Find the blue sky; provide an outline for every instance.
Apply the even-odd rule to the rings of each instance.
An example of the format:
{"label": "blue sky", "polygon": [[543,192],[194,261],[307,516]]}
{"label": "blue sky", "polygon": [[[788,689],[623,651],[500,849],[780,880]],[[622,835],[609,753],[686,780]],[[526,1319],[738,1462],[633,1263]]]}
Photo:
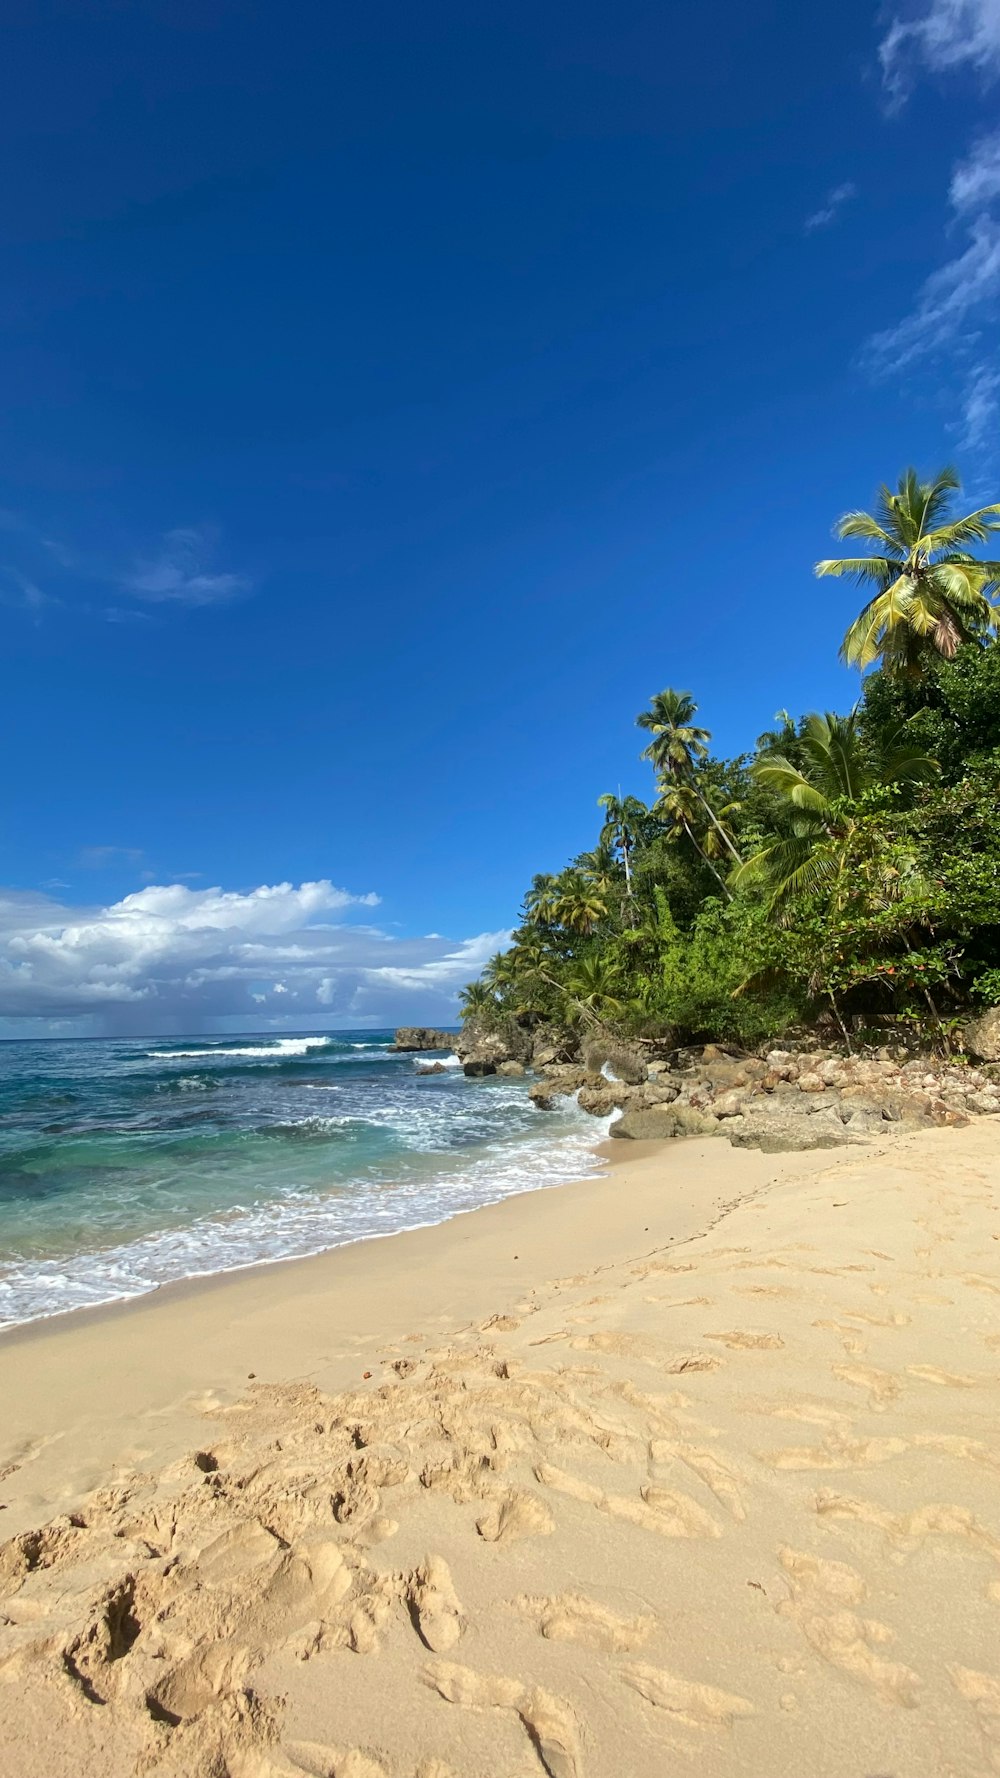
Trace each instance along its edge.
{"label": "blue sky", "polygon": [[925,469],[956,459],[973,495],[995,496],[1000,270],[1000,0],[920,0],[896,13],[848,0],[839,8],[591,4],[276,5],[14,3],[0,73],[4,277],[0,305],[0,597],[6,650],[0,1032],[339,1024],[447,1017],[454,993],[511,924],[529,876],[593,842],[601,790],[648,788],[633,716],[665,684],[691,689],[722,748],[747,748],[777,710],[849,703],[855,689],[835,660],[854,594],[810,574],[836,516],[912,460]]}

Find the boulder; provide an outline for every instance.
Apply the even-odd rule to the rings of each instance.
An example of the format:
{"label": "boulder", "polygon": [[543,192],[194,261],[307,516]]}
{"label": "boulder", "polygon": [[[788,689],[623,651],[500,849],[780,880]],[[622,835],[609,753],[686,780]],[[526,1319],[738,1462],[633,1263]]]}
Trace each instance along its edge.
{"label": "boulder", "polygon": [[525,1065],[520,1061],[512,1059],[498,1063],[496,1071],[498,1075],[511,1078],[522,1078],[526,1073]]}
{"label": "boulder", "polygon": [[810,1071],[799,1076],[797,1085],[802,1093],[820,1093],[825,1091],[826,1083],[819,1072]]}
{"label": "boulder", "polygon": [[492,1075],[497,1072],[498,1065],[495,1059],[486,1055],[477,1055],[465,1060],[462,1065],[465,1076],[471,1078],[478,1078]]}
{"label": "boulder", "polygon": [[434,1063],[416,1065],[416,1073],[423,1075],[435,1075],[446,1074],[451,1071],[441,1062],[432,1062]]}
{"label": "boulder", "polygon": [[440,1051],[451,1052],[455,1050],[458,1040],[458,1034],[433,1028],[414,1027],[397,1029],[391,1049],[398,1053],[415,1053],[429,1051]]}
{"label": "boulder", "polygon": [[648,1064],[645,1056],[642,1052],[627,1045],[610,1040],[590,1039],[584,1047],[583,1056],[585,1064],[590,1071],[600,1073],[606,1065],[616,1079],[626,1084],[637,1085],[646,1082],[648,1074]]}
{"label": "boulder", "polygon": [[803,1116],[800,1110],[788,1116],[773,1108],[761,1115],[745,1115],[727,1121],[719,1126],[720,1133],[726,1135],[733,1146],[759,1149],[766,1153],[792,1152],[845,1146],[852,1140],[838,1119],[834,1121],[823,1115]]}
{"label": "boulder", "polygon": [[611,1125],[610,1135],[615,1138],[646,1140],[661,1140],[692,1136],[717,1136],[720,1132],[720,1127],[716,1120],[689,1107],[674,1105],[661,1105],[628,1111]]}
{"label": "boulder", "polygon": [[940,1127],[960,1127],[968,1124],[969,1119],[966,1114],[938,1099],[931,1102],[930,1116],[933,1123]]}
{"label": "boulder", "polygon": [[991,1009],[967,1025],[962,1032],[962,1041],[966,1050],[980,1061],[993,1062],[1000,1061],[1000,1005]]}
{"label": "boulder", "polygon": [[611,1112],[617,1109],[631,1108],[634,1096],[636,1090],[622,1083],[609,1082],[602,1078],[601,1085],[581,1086],[577,1098],[579,1108],[590,1114],[599,1117],[609,1116]]}
{"label": "boulder", "polygon": [[713,1107],[714,1115],[719,1119],[725,1119],[738,1116],[743,1113],[746,1102],[746,1096],[742,1093],[734,1090],[720,1096],[715,1102]]}

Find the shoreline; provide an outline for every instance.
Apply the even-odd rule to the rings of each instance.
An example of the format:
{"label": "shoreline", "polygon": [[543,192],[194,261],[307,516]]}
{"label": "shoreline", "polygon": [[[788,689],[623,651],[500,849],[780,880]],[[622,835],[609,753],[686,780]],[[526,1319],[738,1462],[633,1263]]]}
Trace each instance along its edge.
{"label": "shoreline", "polygon": [[[540,1124],[534,1155],[528,1147],[523,1157],[524,1172],[512,1186],[505,1181],[497,1197],[472,1195],[472,1201],[452,1206],[445,1201],[427,1203],[413,1221],[382,1229],[370,1225],[359,1232],[331,1229],[332,1239],[320,1239],[319,1245],[288,1252],[260,1251],[252,1257],[175,1275],[153,1276],[144,1288],[132,1289],[94,1301],[71,1302],[0,1323],[0,1342],[22,1330],[139,1303],[160,1292],[272,1266],[297,1263],[346,1247],[431,1227],[507,1198],[560,1186],[590,1175],[585,1168],[602,1164],[602,1153],[609,1145],[599,1126],[607,1120],[585,1118],[576,1130],[547,1130]],[[100,1271],[110,1263],[144,1266],[146,1247],[168,1244],[172,1237],[182,1240],[200,1227],[198,1220],[191,1223],[150,1231],[102,1249],[82,1250],[41,1257],[36,1266],[56,1263],[73,1272],[91,1263]],[[486,1144],[478,1163],[485,1181],[495,1180],[518,1152]],[[327,1194],[318,1191],[310,1206],[319,1221],[328,1203],[337,1204],[348,1181],[331,1182]],[[425,1182],[431,1190],[454,1188],[454,1182],[446,1168]],[[547,1153],[554,1177],[532,1178],[528,1169]],[[226,1224],[220,1221],[212,1239],[221,1241]],[[372,1190],[371,1181],[360,1183],[360,1196]],[[237,1241],[244,1232],[238,1220],[233,1226]],[[264,1200],[264,1213],[275,1209],[274,1200]],[[576,1152],[560,1152],[563,1144],[570,1144]]]}
{"label": "shoreline", "polygon": [[[3,1534],[22,1528],[51,1496],[67,1512],[122,1449],[134,1454],[136,1428],[155,1429],[147,1460],[167,1463],[203,1434],[204,1409],[236,1398],[250,1383],[308,1375],[326,1388],[342,1387],[358,1375],[358,1355],[407,1336],[414,1328],[500,1313],[557,1258],[572,1270],[624,1262],[651,1249],[683,1244],[710,1230],[725,1205],[758,1191],[776,1178],[830,1164],[830,1153],[777,1155],[731,1150],[716,1139],[658,1143],[605,1140],[596,1147],[606,1169],[595,1176],[526,1190],[421,1227],[353,1241],[315,1254],[172,1281],[146,1293],[10,1327],[0,1332],[0,1400],[3,1404],[0,1474],[13,1462],[30,1491],[24,1501],[10,1479],[0,1483]],[[723,1145],[733,1162],[719,1169]]]}
{"label": "shoreline", "polygon": [[1000,1175],[994,1122],[835,1149],[767,1155],[707,1138],[657,1145],[609,1144],[602,1176],[514,1196],[421,1230],[167,1288],[140,1299],[12,1331],[0,1346],[0,1769],[32,1778],[427,1778],[601,1778],[627,1755],[630,1778],[738,1778],[747,1772],[906,1772],[909,1778],[984,1771],[993,1759],[996,1614],[1000,1590],[995,1434],[1000,1317]]}

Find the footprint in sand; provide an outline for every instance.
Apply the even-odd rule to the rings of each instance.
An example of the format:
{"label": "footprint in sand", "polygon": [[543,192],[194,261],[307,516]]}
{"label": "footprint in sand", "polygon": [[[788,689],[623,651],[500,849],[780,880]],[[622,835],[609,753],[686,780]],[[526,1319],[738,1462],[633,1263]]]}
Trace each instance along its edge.
{"label": "footprint in sand", "polygon": [[657,1619],[649,1613],[626,1617],[592,1599],[580,1594],[567,1593],[551,1597],[520,1596],[514,1603],[515,1607],[535,1623],[541,1635],[548,1640],[573,1642],[610,1652],[629,1652],[643,1644],[656,1629]]}
{"label": "footprint in sand", "polygon": [[566,1496],[592,1506],[610,1517],[656,1533],[661,1536],[691,1538],[721,1536],[721,1527],[695,1502],[682,1494],[651,1486],[643,1488],[641,1500],[607,1494],[602,1490],[549,1464],[539,1464],[534,1472],[541,1483]]}
{"label": "footprint in sand", "polygon": [[957,1692],[976,1712],[979,1727],[991,1763],[995,1769],[1000,1769],[1000,1677],[957,1665],[949,1665],[946,1670]]}
{"label": "footprint in sand", "polygon": [[729,1694],[711,1685],[686,1680],[671,1672],[645,1665],[636,1665],[623,1671],[622,1680],[656,1708],[666,1711],[679,1722],[694,1728],[728,1728],[735,1719],[748,1717],[756,1713],[750,1700]]}
{"label": "footprint in sand", "polygon": [[778,1551],[778,1559],[786,1573],[790,1576],[793,1589],[808,1587],[826,1594],[845,1604],[859,1604],[867,1595],[867,1586],[862,1577],[848,1564],[800,1552],[783,1545]]}
{"label": "footprint in sand", "polygon": [[477,1531],[484,1541],[492,1543],[506,1542],[518,1537],[550,1534],[554,1529],[554,1519],[542,1500],[528,1491],[510,1490],[477,1520]]}
{"label": "footprint in sand", "polygon": [[474,1710],[513,1710],[520,1718],[541,1767],[552,1778],[581,1778],[580,1735],[575,1717],[567,1704],[538,1687],[528,1688],[516,1679],[479,1674],[468,1668],[440,1661],[428,1667],[424,1675],[425,1681],[446,1701]]}
{"label": "footprint in sand", "polygon": [[737,1522],[745,1521],[746,1513],[740,1482],[734,1472],[712,1452],[683,1443],[666,1440],[654,1440],[650,1447],[650,1456],[654,1466],[668,1464],[674,1459],[679,1460],[697,1476]]}
{"label": "footprint in sand", "polygon": [[773,1333],[742,1330],[734,1330],[725,1332],[705,1333],[704,1338],[723,1343],[731,1349],[756,1350],[775,1350],[783,1348],[785,1343],[781,1336]]}
{"label": "footprint in sand", "polygon": [[459,1640],[464,1627],[464,1619],[447,1563],[442,1557],[428,1557],[422,1565],[414,1571],[405,1588],[405,1596],[418,1632],[428,1649],[436,1653],[445,1652]]}
{"label": "footprint in sand", "polygon": [[[864,1619],[847,1607],[860,1603],[865,1595],[865,1582],[849,1566],[785,1548],[779,1550],[779,1558],[791,1588],[791,1597],[778,1605],[778,1615],[793,1621],[817,1655],[857,1683],[875,1692],[885,1703],[910,1708],[916,1708],[922,1683],[920,1676],[905,1664],[890,1660],[878,1651],[894,1639],[890,1628],[876,1619]],[[831,1598],[841,1607],[831,1612],[828,1608]]]}
{"label": "footprint in sand", "polygon": [[866,1366],[836,1365],[831,1367],[833,1375],[842,1381],[868,1392],[869,1404],[874,1411],[882,1411],[898,1398],[902,1387],[899,1378],[892,1373]]}
{"label": "footprint in sand", "polygon": [[782,1471],[835,1470],[862,1467],[887,1461],[906,1452],[909,1447],[906,1441],[896,1438],[858,1440],[830,1437],[819,1447],[792,1447],[772,1452],[757,1452],[760,1460],[772,1468]]}

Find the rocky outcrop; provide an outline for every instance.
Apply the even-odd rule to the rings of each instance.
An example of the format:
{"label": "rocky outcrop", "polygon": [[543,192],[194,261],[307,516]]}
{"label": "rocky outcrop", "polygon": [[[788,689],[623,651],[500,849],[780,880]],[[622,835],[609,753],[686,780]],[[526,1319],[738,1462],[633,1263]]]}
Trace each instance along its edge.
{"label": "rocky outcrop", "polygon": [[455,1050],[458,1034],[433,1028],[413,1027],[404,1027],[396,1030],[394,1042],[390,1049],[398,1053],[413,1053],[443,1051],[450,1053]]}
{"label": "rocky outcrop", "polygon": [[588,1069],[596,1074],[608,1070],[616,1080],[625,1084],[636,1085],[646,1082],[648,1073],[648,1060],[640,1049],[609,1040],[590,1039],[583,1047],[583,1059]]}
{"label": "rocky outcrop", "polygon": [[992,1008],[965,1027],[962,1036],[963,1043],[969,1054],[980,1061],[993,1062],[1000,1062],[1000,1006]]}
{"label": "rocky outcrop", "polygon": [[715,1136],[725,1134],[725,1128],[715,1118],[692,1107],[674,1104],[630,1109],[610,1126],[610,1135],[614,1138],[649,1140],[676,1139],[680,1137]]}
{"label": "rocky outcrop", "polygon": [[800,1052],[775,1048],[762,1057],[736,1057],[714,1046],[677,1055],[673,1064],[660,1060],[646,1066],[644,1079],[632,1083],[591,1072],[597,1061],[614,1071],[608,1045],[588,1045],[585,1054],[592,1070],[571,1066],[553,1067],[533,1086],[531,1096],[541,1109],[554,1105],[560,1093],[576,1092],[580,1108],[602,1118],[621,1111],[610,1132],[617,1138],[661,1139],[710,1134],[724,1134],[733,1145],[778,1152],[842,1146],[911,1129],[954,1126],[974,1115],[1000,1114],[1000,1069],[977,1069],[927,1058],[909,1058],[886,1052],[856,1057],[818,1049]]}

